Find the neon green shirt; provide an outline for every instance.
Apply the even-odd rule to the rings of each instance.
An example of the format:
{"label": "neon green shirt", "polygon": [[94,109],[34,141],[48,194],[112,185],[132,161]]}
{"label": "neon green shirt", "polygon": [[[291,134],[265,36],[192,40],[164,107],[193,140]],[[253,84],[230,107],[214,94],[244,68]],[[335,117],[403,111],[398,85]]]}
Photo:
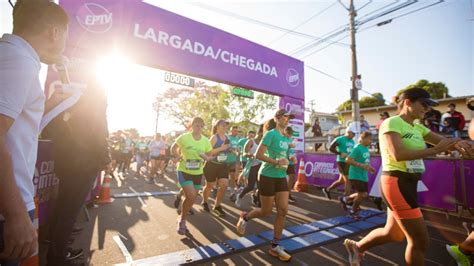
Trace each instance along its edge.
{"label": "neon green shirt", "polygon": [[203,174],[203,169],[204,163],[203,159],[198,154],[210,152],[212,148],[211,144],[208,138],[202,135],[198,141],[194,139],[191,132],[183,134],[177,138],[176,143],[180,149],[182,157],[178,164],[178,171],[184,172],[193,175],[198,175]]}
{"label": "neon green shirt", "polygon": [[[288,142],[286,137],[281,134],[278,130],[274,129],[266,132],[262,139],[261,144],[267,146],[267,150],[264,154],[268,157],[276,160],[282,158],[287,158],[288,148]],[[273,178],[286,178],[286,168],[277,167],[277,165],[266,162],[263,162],[259,172],[262,175]]]}
{"label": "neon green shirt", "polygon": [[[336,150],[341,153],[344,153],[349,154],[354,146],[355,146],[355,144],[354,140],[349,138],[345,136],[339,136],[332,142],[336,142],[337,144]],[[345,158],[342,158],[338,153],[336,160],[338,162],[345,162]]]}
{"label": "neon green shirt", "polygon": [[[357,162],[363,164],[369,164],[370,162],[370,153],[368,147],[364,146],[360,144],[357,144],[354,148],[349,155],[353,160]],[[368,182],[368,173],[365,169],[351,165],[350,164],[349,171],[349,179],[352,180],[359,180],[364,182]]]}
{"label": "neon green shirt", "polygon": [[379,134],[380,147],[382,160],[382,167],[383,171],[395,171],[395,170],[414,173],[424,173],[424,164],[422,159],[407,161],[396,161],[390,154],[388,150],[388,146],[383,136],[385,133],[392,132],[398,133],[401,137],[403,147],[409,150],[423,150],[427,148],[423,137],[427,135],[430,131],[429,129],[419,123],[415,123],[413,126],[406,122],[399,116],[395,116],[385,119],[380,127]]}

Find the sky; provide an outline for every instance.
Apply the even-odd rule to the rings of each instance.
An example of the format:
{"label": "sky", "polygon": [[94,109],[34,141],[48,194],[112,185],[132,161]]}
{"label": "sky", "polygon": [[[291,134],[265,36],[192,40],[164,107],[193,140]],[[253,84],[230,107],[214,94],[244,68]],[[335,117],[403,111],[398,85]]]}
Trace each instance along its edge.
{"label": "sky", "polygon": [[[365,30],[363,25],[356,36],[358,67],[359,72],[362,76],[363,90],[371,93],[380,92],[389,100],[397,91],[421,79],[426,79],[433,82],[443,82],[447,85],[452,96],[474,95],[474,17],[473,2],[469,0],[447,0],[442,3],[415,13],[394,19],[391,23],[380,27],[372,27]],[[313,54],[311,53],[327,46],[320,45],[304,53],[292,54],[295,50],[312,40],[265,25],[249,22],[248,18],[283,28],[289,29],[315,36],[323,36],[334,29],[347,24],[349,19],[347,10],[336,0],[312,1],[226,1],[164,1],[148,0],[147,2],[197,21],[234,34],[301,60],[312,68],[305,68],[305,100],[308,108],[310,100],[314,100],[314,110],[325,112],[334,112],[338,105],[349,98],[351,67],[351,57],[348,37]],[[134,73],[134,80],[117,80],[117,74],[101,73],[105,80],[113,85],[139,83],[140,91],[130,94],[126,88],[109,90],[109,105],[108,116],[111,130],[122,128],[136,127],[144,133],[150,133],[154,131],[156,115],[151,108],[152,100],[158,91],[170,85],[162,82],[163,72],[132,64],[128,64],[126,71]],[[362,19],[367,14],[395,1],[367,1],[354,1],[357,9],[370,2],[358,12],[356,19]],[[0,0],[0,33],[11,32],[11,11],[6,0]],[[422,0],[412,7],[385,17],[387,19],[438,1],[436,0]],[[180,127],[161,115],[159,124],[163,131],[169,131]],[[108,65],[117,65],[117,61],[126,62],[126,58],[108,60]],[[311,69],[315,68],[327,74],[327,76]],[[239,15],[241,19],[227,13],[228,12]],[[364,92],[360,92],[360,97],[369,95]],[[349,0],[340,1],[347,5]],[[346,36],[341,34],[336,40]],[[367,22],[367,26],[375,24]],[[119,73],[125,69],[117,69]],[[125,105],[132,107],[124,109]]]}

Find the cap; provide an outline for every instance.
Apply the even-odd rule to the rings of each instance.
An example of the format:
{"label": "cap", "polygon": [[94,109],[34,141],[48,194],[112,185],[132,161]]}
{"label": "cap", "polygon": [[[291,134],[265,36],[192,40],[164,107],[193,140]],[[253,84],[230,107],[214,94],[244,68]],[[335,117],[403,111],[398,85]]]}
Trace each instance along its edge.
{"label": "cap", "polygon": [[412,88],[407,90],[402,93],[402,98],[405,99],[409,99],[412,101],[419,101],[431,106],[436,106],[440,104],[436,101],[437,100],[432,99],[430,94],[425,90],[421,88]]}
{"label": "cap", "polygon": [[355,134],[355,130],[351,127],[347,127],[349,128],[346,128],[346,133],[350,133]]}
{"label": "cap", "polygon": [[287,111],[284,109],[280,109],[275,113],[275,117],[280,116],[287,116],[291,119],[295,118],[295,115],[290,112],[292,111]]}
{"label": "cap", "polygon": [[229,122],[225,120],[221,119],[222,120],[218,120],[215,124],[215,125],[219,125],[224,123],[225,124],[229,125]]}

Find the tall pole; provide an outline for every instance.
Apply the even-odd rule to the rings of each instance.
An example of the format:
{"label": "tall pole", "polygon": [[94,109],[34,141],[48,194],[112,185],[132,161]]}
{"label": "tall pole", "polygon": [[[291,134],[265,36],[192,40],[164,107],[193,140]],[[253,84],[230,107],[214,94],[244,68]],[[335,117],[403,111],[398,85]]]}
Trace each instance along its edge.
{"label": "tall pole", "polygon": [[360,131],[360,116],[359,101],[358,90],[356,86],[356,81],[358,77],[357,65],[356,50],[356,42],[355,33],[356,35],[355,22],[356,10],[355,10],[353,0],[350,0],[349,14],[350,18],[350,35],[351,43],[350,48],[351,46],[352,66],[352,80],[351,78],[352,84],[351,92],[352,110],[352,120],[355,127],[359,134]]}
{"label": "tall pole", "polygon": [[158,132],[158,126],[159,114],[159,110],[157,107],[156,114],[157,112],[156,119],[155,133],[155,137]]}

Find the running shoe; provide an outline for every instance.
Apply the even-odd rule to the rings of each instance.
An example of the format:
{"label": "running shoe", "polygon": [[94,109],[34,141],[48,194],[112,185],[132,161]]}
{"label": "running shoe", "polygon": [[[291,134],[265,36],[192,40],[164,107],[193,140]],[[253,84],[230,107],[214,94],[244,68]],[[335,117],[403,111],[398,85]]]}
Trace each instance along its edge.
{"label": "running shoe", "polygon": [[352,266],[359,266],[361,261],[363,257],[363,254],[359,252],[359,250],[357,246],[357,242],[353,240],[349,239],[345,239],[343,243],[348,253],[349,261],[349,265]]}
{"label": "running shoe", "polygon": [[296,203],[296,200],[291,196],[293,195],[289,194],[289,201],[292,203]]}
{"label": "running shoe", "polygon": [[66,259],[67,263],[68,261],[72,261],[77,259],[81,257],[83,254],[83,249],[76,249],[68,248],[65,261]]}
{"label": "running shoe", "polygon": [[240,194],[236,196],[235,202],[234,202],[236,207],[240,208],[241,206],[241,201]]}
{"label": "running shoe", "polygon": [[251,196],[252,200],[252,202],[256,207],[258,204],[258,198],[256,194],[254,193],[252,193]]}
{"label": "running shoe", "polygon": [[213,209],[213,213],[219,217],[224,217],[226,214],[223,210],[221,206],[215,206]]}
{"label": "running shoe", "polygon": [[206,212],[210,212],[210,209],[207,202],[206,202],[202,203],[202,205],[203,208]]}
{"label": "running shoe", "polygon": [[348,210],[347,202],[344,196],[340,196],[339,198],[340,204],[341,202],[342,208],[345,209],[343,210],[347,212]]}
{"label": "running shoe", "polygon": [[236,191],[234,191],[229,197],[230,201],[235,202],[236,198]]}
{"label": "running shoe", "polygon": [[186,220],[179,220],[178,218],[177,223],[177,233],[181,235],[184,235],[190,231],[187,228],[186,224]]}
{"label": "running shoe", "polygon": [[247,223],[248,225],[248,220],[247,222],[244,218],[247,214],[247,212],[241,212],[238,222],[236,226],[236,227],[238,234],[243,235],[245,234]]}
{"label": "running shoe", "polygon": [[326,189],[328,188],[323,188],[322,191],[324,195],[327,199],[331,200],[330,192]]}
{"label": "running shoe", "polygon": [[276,247],[271,247],[269,251],[269,254],[275,257],[279,257],[277,258],[281,261],[285,261],[285,262],[289,261],[292,257],[284,248],[279,245],[274,246]]}
{"label": "running shoe", "polygon": [[176,194],[174,203],[174,207],[177,209],[179,209],[181,201],[181,197],[179,193],[177,194]]}
{"label": "running shoe", "polygon": [[471,264],[469,257],[460,250],[458,245],[446,245],[446,249],[451,256],[456,261],[458,266],[470,266]]}

